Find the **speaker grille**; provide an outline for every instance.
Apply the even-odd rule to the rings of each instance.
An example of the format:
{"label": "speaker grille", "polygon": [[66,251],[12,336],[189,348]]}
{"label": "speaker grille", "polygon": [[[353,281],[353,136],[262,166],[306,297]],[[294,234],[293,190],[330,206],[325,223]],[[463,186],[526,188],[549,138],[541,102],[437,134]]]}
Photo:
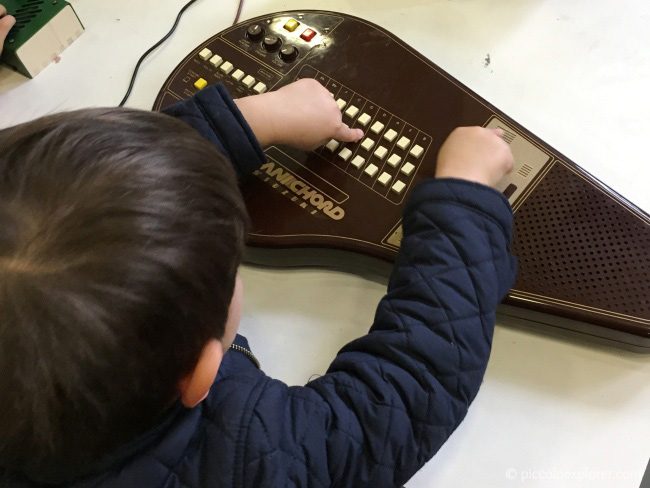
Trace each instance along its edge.
{"label": "speaker grille", "polygon": [[10,33],[15,35],[32,21],[42,10],[44,0],[27,0],[21,7],[10,13],[16,18],[16,22]]}
{"label": "speaker grille", "polygon": [[617,203],[599,188],[580,177],[562,164],[556,164],[545,177],[516,213],[513,253],[519,257],[520,271],[515,289],[543,296],[644,319],[650,319],[650,225]]}

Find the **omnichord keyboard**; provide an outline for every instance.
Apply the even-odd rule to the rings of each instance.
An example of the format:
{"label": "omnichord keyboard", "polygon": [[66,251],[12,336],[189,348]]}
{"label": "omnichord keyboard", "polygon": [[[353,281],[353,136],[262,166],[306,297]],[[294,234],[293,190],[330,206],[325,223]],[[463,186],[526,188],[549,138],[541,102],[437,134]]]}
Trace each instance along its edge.
{"label": "omnichord keyboard", "polygon": [[325,11],[281,12],[252,19],[219,33],[193,50],[168,77],[153,106],[157,110],[190,96],[210,83],[222,82],[236,98],[278,88],[300,78],[316,78],[332,92],[347,124],[363,129],[365,136],[358,144],[333,141],[310,153],[281,146],[266,149],[267,161],[242,187],[253,225],[249,238],[249,259],[267,264],[297,265],[324,264],[342,267],[367,261],[378,269],[395,258],[401,239],[401,213],[406,198],[417,182],[434,174],[436,154],[445,137],[457,126],[478,125],[503,128],[516,160],[515,170],[499,185],[515,210],[515,235],[512,251],[519,259],[519,279],[500,310],[503,318],[513,317],[588,334],[639,351],[650,352],[650,218],[593,177],[384,29],[356,17]]}

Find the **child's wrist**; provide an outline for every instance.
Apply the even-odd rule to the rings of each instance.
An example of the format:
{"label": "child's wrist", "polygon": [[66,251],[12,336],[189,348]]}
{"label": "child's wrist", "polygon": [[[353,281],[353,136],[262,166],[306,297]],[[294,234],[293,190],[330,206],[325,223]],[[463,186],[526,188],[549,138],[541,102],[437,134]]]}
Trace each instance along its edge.
{"label": "child's wrist", "polygon": [[233,100],[235,103],[253,132],[259,143],[262,147],[266,147],[275,144],[279,142],[276,132],[276,124],[272,117],[276,110],[274,106],[273,93],[267,93],[265,94],[249,96]]}
{"label": "child's wrist", "polygon": [[298,121],[294,112],[296,110],[295,101],[286,96],[287,95],[280,90],[264,94],[264,110],[267,117],[267,132],[272,144],[276,144],[295,145],[296,138],[296,134],[300,132],[301,127],[297,126]]}

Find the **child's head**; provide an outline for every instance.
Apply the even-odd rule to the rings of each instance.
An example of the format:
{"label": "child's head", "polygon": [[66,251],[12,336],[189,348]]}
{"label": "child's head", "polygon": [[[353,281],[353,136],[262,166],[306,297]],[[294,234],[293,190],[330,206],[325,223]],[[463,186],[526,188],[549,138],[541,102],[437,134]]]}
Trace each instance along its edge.
{"label": "child's head", "polygon": [[96,109],[53,115],[0,132],[0,393],[0,467],[17,468],[37,476],[48,471],[74,469],[105,454],[154,425],[177,398],[208,344],[222,338],[243,248],[247,218],[232,167],[219,152],[186,125],[162,114],[118,109]]}

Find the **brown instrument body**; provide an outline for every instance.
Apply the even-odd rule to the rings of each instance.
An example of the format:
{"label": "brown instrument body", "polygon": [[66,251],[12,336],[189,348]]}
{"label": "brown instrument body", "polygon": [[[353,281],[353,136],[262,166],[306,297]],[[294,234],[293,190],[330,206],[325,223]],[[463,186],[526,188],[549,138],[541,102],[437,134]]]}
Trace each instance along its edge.
{"label": "brown instrument body", "polygon": [[[512,251],[519,259],[519,276],[501,311],[506,316],[523,318],[541,324],[570,329],[638,351],[650,353],[650,217],[384,29],[363,20],[343,14],[323,11],[274,13],[241,23],[212,37],[192,51],[168,77],[153,106],[159,110],[198,91],[193,84],[199,78],[225,84],[235,98],[255,93],[232,75],[236,68],[264,83],[268,89],[275,89],[303,77],[316,78],[344,103],[344,121],[361,128],[375,144],[369,151],[357,144],[340,145],[334,152],[324,147],[308,153],[285,147],[269,147],[266,152],[269,161],[244,184],[243,191],[253,224],[249,240],[251,259],[269,264],[346,266],[367,258],[378,271],[395,258],[401,240],[401,211],[411,189],[421,180],[434,174],[437,150],[454,127],[469,125],[503,127],[516,159],[515,170],[501,186],[515,210],[515,233]],[[279,37],[283,47],[296,46],[298,58],[288,62],[263,47],[262,40],[246,34],[249,27],[258,24],[267,35]],[[235,67],[228,73],[198,55],[206,48]],[[318,33],[310,43],[299,37],[309,27]],[[294,32],[283,27],[291,17],[301,23]],[[345,148],[350,150],[347,160],[338,155]],[[381,146],[387,150],[384,157],[374,153]],[[393,139],[385,137],[391,128],[398,134]],[[365,258],[348,260],[350,252]],[[403,183],[401,192],[392,188],[399,182]]]}

